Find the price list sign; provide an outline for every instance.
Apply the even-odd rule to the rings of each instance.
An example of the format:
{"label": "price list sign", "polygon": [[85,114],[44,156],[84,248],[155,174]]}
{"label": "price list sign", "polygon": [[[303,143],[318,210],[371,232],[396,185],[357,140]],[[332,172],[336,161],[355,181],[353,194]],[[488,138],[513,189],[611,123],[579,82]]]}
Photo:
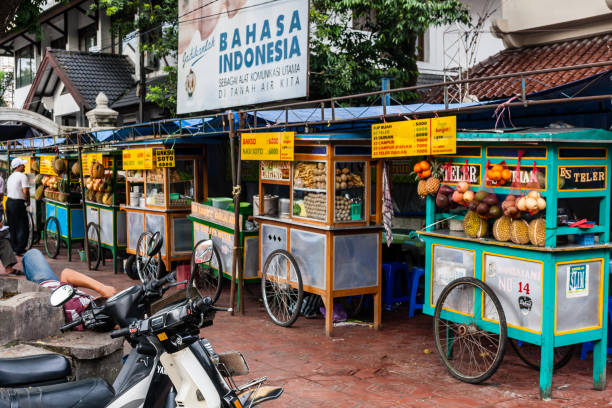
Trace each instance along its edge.
{"label": "price list sign", "polygon": [[431,155],[456,154],[456,116],[452,116],[448,117],[431,118]]}
{"label": "price list sign", "polygon": [[294,157],[294,132],[270,132],[266,133],[243,133],[241,139],[241,160],[264,160],[287,161],[293,161]]}
{"label": "price list sign", "polygon": [[123,150],[122,154],[123,162],[123,170],[149,170],[153,169],[153,153],[152,148],[141,148],[139,149],[129,149]]}

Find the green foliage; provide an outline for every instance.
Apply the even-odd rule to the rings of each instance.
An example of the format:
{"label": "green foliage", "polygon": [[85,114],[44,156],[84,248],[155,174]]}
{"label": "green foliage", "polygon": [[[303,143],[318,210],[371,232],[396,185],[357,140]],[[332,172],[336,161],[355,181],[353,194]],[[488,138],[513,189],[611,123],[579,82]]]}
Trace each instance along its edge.
{"label": "green foliage", "polygon": [[[311,53],[311,65],[310,90],[311,98],[315,99],[351,94],[379,89],[381,77],[393,77],[393,88],[414,85],[418,75],[416,60],[417,52],[417,39],[428,27],[460,21],[469,24],[469,14],[466,8],[457,0],[312,0],[311,21],[314,28],[310,41]],[[357,26],[358,30],[353,30],[354,25],[353,21],[358,21]],[[411,95],[403,95],[405,100]]]}
{"label": "green foliage", "polygon": [[8,29],[9,30],[13,28],[24,29],[29,33],[36,34],[37,39],[40,39],[42,35],[42,31],[39,22],[39,18],[41,14],[42,8],[41,8],[47,0],[23,0],[20,5]]}
{"label": "green foliage", "polygon": [[0,106],[6,106],[7,102],[4,98],[6,92],[11,90],[13,85],[13,71],[3,71],[5,72],[0,71]]}

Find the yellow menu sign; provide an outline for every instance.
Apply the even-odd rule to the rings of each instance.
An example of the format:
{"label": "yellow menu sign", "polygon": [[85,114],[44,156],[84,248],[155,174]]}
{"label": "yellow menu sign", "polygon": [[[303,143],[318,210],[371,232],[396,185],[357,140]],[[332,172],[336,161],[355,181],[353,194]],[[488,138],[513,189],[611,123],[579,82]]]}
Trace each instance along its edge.
{"label": "yellow menu sign", "polygon": [[241,160],[257,160],[294,161],[294,142],[295,132],[268,132],[266,133],[243,133],[241,139]]}
{"label": "yellow menu sign", "polygon": [[138,149],[129,149],[123,150],[122,154],[123,160],[123,170],[149,170],[153,169],[153,148],[140,148]]}
{"label": "yellow menu sign", "polygon": [[456,116],[451,116],[447,117],[431,118],[431,155],[456,154]]}
{"label": "yellow menu sign", "polygon": [[456,150],[456,116],[430,119],[420,119],[408,121],[392,122],[372,125],[372,158],[379,158],[417,156],[441,154],[454,154]]}
{"label": "yellow menu sign", "polygon": [[47,175],[57,175],[53,167],[53,162],[56,156],[52,155],[41,155],[40,157],[40,161],[39,165],[40,169],[40,174]]}
{"label": "yellow menu sign", "polygon": [[87,177],[90,173],[90,169],[91,165],[95,162],[103,163],[103,157],[102,153],[89,153],[87,154],[83,154],[82,157],[83,170],[82,174]]}
{"label": "yellow menu sign", "polygon": [[175,153],[174,149],[157,149],[155,152],[155,161],[156,167],[175,167]]}
{"label": "yellow menu sign", "polygon": [[430,147],[429,120],[420,120],[393,122],[372,125],[372,158],[399,157],[425,155],[429,154]]}

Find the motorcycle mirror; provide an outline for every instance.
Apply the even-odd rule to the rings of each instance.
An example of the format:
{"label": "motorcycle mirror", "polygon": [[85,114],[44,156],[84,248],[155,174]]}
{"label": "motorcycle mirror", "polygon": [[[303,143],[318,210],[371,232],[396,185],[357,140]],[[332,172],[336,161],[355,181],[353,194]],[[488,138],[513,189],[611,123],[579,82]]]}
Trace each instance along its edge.
{"label": "motorcycle mirror", "polygon": [[148,243],[148,256],[151,257],[155,256],[160,251],[163,244],[163,237],[161,237],[161,233],[158,231],[153,234]]}
{"label": "motorcycle mirror", "polygon": [[63,284],[53,290],[50,296],[50,303],[53,307],[57,307],[62,306],[67,302],[75,295],[76,291],[70,284]]}
{"label": "motorcycle mirror", "polygon": [[[213,244],[212,240],[202,240],[196,244],[196,246],[194,249],[194,264],[200,264],[207,263],[211,262],[213,253]],[[194,283],[197,268],[192,268],[190,273],[190,277],[189,282],[186,289],[186,296],[188,300],[191,295],[191,288]]]}

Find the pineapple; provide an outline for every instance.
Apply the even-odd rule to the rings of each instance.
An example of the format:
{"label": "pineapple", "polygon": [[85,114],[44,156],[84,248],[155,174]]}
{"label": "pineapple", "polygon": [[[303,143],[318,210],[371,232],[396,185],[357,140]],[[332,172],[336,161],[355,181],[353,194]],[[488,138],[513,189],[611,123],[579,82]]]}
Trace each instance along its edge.
{"label": "pineapple", "polygon": [[426,194],[435,195],[438,191],[441,184],[441,180],[443,176],[442,171],[441,165],[438,161],[433,161],[432,166],[432,170],[431,175],[426,181]]}
{"label": "pineapple", "polygon": [[425,180],[420,180],[418,183],[417,187],[417,191],[418,195],[422,198],[425,198],[427,195],[427,181]]}

